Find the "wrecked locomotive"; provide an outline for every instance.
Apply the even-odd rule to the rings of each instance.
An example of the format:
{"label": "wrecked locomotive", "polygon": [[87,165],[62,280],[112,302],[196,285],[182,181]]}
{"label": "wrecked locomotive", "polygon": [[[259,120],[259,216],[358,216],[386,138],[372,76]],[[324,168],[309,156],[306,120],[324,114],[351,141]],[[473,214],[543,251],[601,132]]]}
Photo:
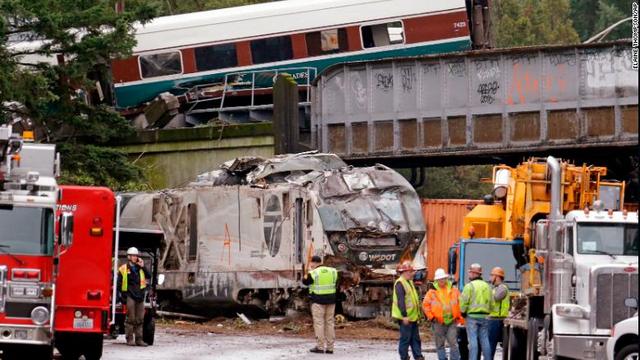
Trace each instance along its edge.
{"label": "wrecked locomotive", "polygon": [[344,313],[357,318],[373,317],[388,310],[393,270],[402,259],[414,259],[424,241],[425,229],[419,200],[415,191],[400,174],[383,165],[361,168],[348,166],[334,154],[304,153],[277,157],[272,159],[242,158],[226,162],[221,169],[200,175],[196,181],[183,188],[151,193],[123,194],[122,227],[125,236],[161,237],[160,271],[165,275],[165,282],[157,289],[160,301],[183,310],[209,314],[224,306],[250,305],[272,314],[285,312],[289,308],[298,309],[304,306],[304,289],[300,286],[305,266],[313,255],[318,255],[339,269],[341,276],[342,308]]}

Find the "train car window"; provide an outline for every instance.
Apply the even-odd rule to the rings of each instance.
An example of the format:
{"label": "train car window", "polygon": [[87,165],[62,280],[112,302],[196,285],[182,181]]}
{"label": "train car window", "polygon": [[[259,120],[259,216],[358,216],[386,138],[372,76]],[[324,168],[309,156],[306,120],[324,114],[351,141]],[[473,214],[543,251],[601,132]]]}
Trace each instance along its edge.
{"label": "train car window", "polygon": [[312,32],[305,34],[306,40],[308,56],[316,56],[347,51],[348,49],[347,35],[346,30],[341,28],[342,29],[334,29]]}
{"label": "train car window", "polygon": [[404,42],[404,31],[401,21],[379,24],[364,26],[361,27],[361,31],[363,46],[364,48],[368,48],[401,44]]}
{"label": "train car window", "polygon": [[238,62],[237,63],[236,44],[223,44],[219,45],[216,45],[194,48],[197,71],[202,71],[233,67],[237,66]]}
{"label": "train car window", "polygon": [[293,53],[291,39],[289,36],[281,36],[272,38],[253,40],[250,44],[253,64],[257,64],[280,61],[291,59],[293,58]]}
{"label": "train car window", "polygon": [[181,53],[177,51],[171,52],[147,55],[141,55],[139,58],[141,77],[146,78],[173,75],[182,73],[182,66]]}
{"label": "train car window", "polygon": [[197,205],[195,204],[188,205],[189,223],[189,243],[188,260],[197,260],[198,240],[198,233],[197,229],[198,225],[197,216]]}

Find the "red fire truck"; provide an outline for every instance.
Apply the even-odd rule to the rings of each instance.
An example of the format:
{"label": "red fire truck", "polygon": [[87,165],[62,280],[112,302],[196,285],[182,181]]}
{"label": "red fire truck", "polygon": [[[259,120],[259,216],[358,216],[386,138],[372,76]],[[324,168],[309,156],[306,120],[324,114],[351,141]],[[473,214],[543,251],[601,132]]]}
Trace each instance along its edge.
{"label": "red fire truck", "polygon": [[56,285],[54,328],[55,346],[65,359],[77,359],[83,354],[87,360],[100,358],[102,354],[103,334],[108,332],[111,320],[110,308],[112,292],[113,248],[112,244],[114,219],[115,199],[113,192],[107,188],[99,187],[69,186],[60,186],[61,192],[58,208],[60,214],[69,213],[73,214],[73,236],[71,244],[60,251]]}
{"label": "red fire truck", "polygon": [[55,179],[58,173],[59,161],[54,145],[26,143],[7,126],[0,126],[0,349],[3,359],[51,359],[54,344],[65,358],[76,359],[84,353],[86,359],[100,359],[102,352],[102,334],[108,330],[110,321],[109,305],[112,293],[114,194],[106,188],[71,187],[59,187]]}

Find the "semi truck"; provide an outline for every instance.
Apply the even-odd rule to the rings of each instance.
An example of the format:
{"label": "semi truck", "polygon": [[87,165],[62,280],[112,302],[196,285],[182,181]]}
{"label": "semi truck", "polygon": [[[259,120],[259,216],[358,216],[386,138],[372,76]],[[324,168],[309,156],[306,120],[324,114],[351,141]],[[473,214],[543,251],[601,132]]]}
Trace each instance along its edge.
{"label": "semi truck", "polygon": [[52,359],[54,345],[65,358],[76,359],[83,355],[87,359],[99,359],[102,354],[102,336],[108,329],[112,291],[111,283],[114,194],[106,188],[59,186],[56,180],[59,171],[60,159],[53,145],[33,143],[13,132],[11,126],[0,126],[0,347],[3,359]]}
{"label": "semi truck", "polygon": [[[493,266],[501,266],[506,270],[505,282],[512,291],[512,307],[509,317],[504,321],[503,342],[503,359],[539,359],[552,358],[597,359],[604,358],[607,341],[615,324],[633,315],[632,310],[624,305],[625,299],[638,298],[638,213],[624,211],[624,183],[604,180],[607,168],[583,165],[578,166],[549,157],[545,160],[534,158],[513,168],[502,165],[493,168],[493,193],[485,198],[485,203],[475,207],[465,218],[460,241],[449,250],[449,271],[458,274],[460,289],[465,285],[465,270],[473,261],[483,264],[486,271]],[[466,335],[461,331],[461,343]]]}

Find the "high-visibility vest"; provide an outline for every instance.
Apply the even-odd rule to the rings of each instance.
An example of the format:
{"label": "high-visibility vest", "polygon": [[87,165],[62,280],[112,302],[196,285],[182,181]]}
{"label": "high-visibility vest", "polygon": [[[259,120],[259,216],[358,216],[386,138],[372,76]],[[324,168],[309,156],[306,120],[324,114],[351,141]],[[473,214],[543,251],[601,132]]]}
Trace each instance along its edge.
{"label": "high-visibility vest", "polygon": [[434,282],[435,289],[430,289],[427,293],[423,302],[423,309],[425,314],[428,319],[435,319],[438,323],[448,325],[452,323],[455,319],[462,323],[462,318],[459,303],[459,293],[458,289],[452,286],[451,282],[447,282],[446,288],[440,288],[437,282]]}
{"label": "high-visibility vest", "polygon": [[472,317],[486,317],[490,312],[491,299],[492,293],[490,285],[482,279],[475,279],[464,286],[460,299],[460,307],[462,312],[466,313]]}
{"label": "high-visibility vest", "polygon": [[420,317],[419,302],[419,298],[418,293],[414,286],[412,282],[407,280],[401,275],[394,283],[394,287],[392,309],[392,317],[396,319],[403,319],[402,314],[398,305],[398,300],[396,290],[396,285],[400,282],[404,288],[405,294],[405,305],[408,321],[414,322],[418,321]]}
{"label": "high-visibility vest", "polygon": [[309,291],[311,294],[322,295],[336,294],[337,272],[336,268],[321,266],[309,272],[314,282],[310,286]]}
{"label": "high-visibility vest", "polygon": [[[119,267],[119,271],[122,276],[122,280],[121,289],[122,292],[126,292],[128,289],[128,275],[130,271],[129,265],[125,264]],[[140,288],[141,290],[146,288],[147,284],[145,274],[142,268],[140,268],[139,271],[140,284]]]}
{"label": "high-visibility vest", "polygon": [[[491,311],[489,316],[493,318],[505,318],[508,316],[510,307],[510,301],[509,290],[507,286],[503,283],[498,285],[492,289],[491,306]],[[495,291],[500,287],[504,287],[506,291],[507,296],[506,294],[505,298],[500,301],[495,302]]]}

